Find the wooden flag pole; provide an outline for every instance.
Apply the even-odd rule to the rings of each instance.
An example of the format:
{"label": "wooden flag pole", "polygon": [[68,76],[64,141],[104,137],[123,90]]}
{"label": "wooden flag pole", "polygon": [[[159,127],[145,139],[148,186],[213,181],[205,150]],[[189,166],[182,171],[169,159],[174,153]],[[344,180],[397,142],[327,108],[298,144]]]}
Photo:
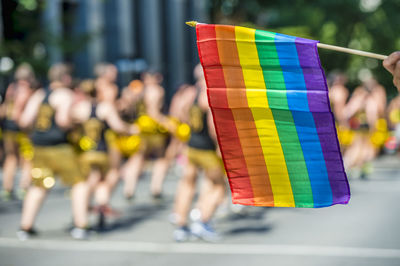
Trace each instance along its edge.
{"label": "wooden flag pole", "polygon": [[[317,43],[317,47],[322,49],[326,49],[351,54],[372,58],[382,60],[386,59],[388,57],[385,55],[367,52],[359,50],[353,49],[337,46],[320,43]],[[185,23],[189,26],[194,27],[199,23],[196,21],[189,21]]]}
{"label": "wooden flag pole", "polygon": [[353,49],[342,47],[331,45],[321,43],[317,43],[317,47],[319,48],[337,51],[340,52],[348,53],[349,54],[353,54],[366,57],[382,60],[386,59],[388,57],[385,55],[379,54]]}

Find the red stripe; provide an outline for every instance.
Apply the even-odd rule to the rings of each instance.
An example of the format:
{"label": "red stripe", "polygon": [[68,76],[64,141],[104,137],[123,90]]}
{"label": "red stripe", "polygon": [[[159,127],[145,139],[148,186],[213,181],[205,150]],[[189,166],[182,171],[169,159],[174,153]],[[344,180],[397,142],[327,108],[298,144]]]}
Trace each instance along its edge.
{"label": "red stripe", "polygon": [[[201,63],[203,67],[208,89],[208,96],[209,102],[213,116],[215,127],[217,132],[218,142],[221,149],[223,160],[228,177],[232,194],[233,203],[237,203],[249,205],[254,205],[254,198],[252,186],[250,181],[247,167],[241,146],[233,114],[229,107],[223,70],[220,61],[216,39],[215,25],[198,24],[196,28],[198,49]],[[216,105],[220,108],[211,108]]]}

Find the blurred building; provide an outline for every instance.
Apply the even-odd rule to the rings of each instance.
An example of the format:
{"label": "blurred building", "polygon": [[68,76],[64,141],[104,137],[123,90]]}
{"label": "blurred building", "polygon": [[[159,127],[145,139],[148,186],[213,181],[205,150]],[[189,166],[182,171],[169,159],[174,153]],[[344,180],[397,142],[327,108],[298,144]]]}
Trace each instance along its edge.
{"label": "blurred building", "polygon": [[[191,81],[193,67],[198,61],[194,30],[185,25],[185,21],[190,20],[208,21],[208,0],[42,0],[40,15],[44,31],[49,38],[44,43],[49,63],[68,61],[74,64],[77,77],[88,77],[93,76],[93,67],[96,63],[105,61],[117,64],[120,71],[120,85],[124,85],[140,71],[147,67],[163,72],[165,79],[165,85],[168,89],[169,97],[180,83]],[[82,42],[82,47],[74,51],[69,51],[64,42],[64,47],[54,40],[73,40],[74,44]]]}

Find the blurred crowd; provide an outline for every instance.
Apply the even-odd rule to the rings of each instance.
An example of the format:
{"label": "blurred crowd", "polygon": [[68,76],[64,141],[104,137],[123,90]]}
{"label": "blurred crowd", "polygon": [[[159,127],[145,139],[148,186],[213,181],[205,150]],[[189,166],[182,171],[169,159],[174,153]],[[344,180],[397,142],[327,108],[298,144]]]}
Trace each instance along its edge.
{"label": "blurred crowd", "polygon": [[346,86],[347,80],[346,76],[342,73],[331,73],[329,80],[329,94],[332,110],[335,116],[338,138],[343,157],[344,166],[349,177],[358,177],[364,179],[372,172],[372,161],[378,156],[384,154],[393,154],[397,153],[400,142],[400,97],[398,96],[393,99],[387,105],[387,97],[385,88],[372,77],[367,78],[350,94],[349,90]]}
{"label": "blurred crowd", "polygon": [[[90,215],[97,215],[97,228],[103,228],[108,217],[115,215],[117,211],[110,206],[111,197],[118,183],[122,182],[123,197],[133,201],[139,179],[147,162],[151,162],[151,179],[149,191],[155,201],[163,200],[163,183],[170,167],[178,161],[183,165],[176,191],[174,205],[169,221],[176,226],[172,234],[175,241],[187,241],[193,236],[216,242],[220,237],[210,222],[216,210],[225,201],[227,188],[225,174],[216,139],[216,135],[207,99],[205,79],[200,65],[194,69],[195,84],[184,84],[177,89],[167,109],[162,74],[149,70],[141,74],[141,78],[130,82],[128,86],[120,89],[116,83],[118,71],[115,65],[107,63],[98,64],[95,68],[95,79],[77,80],[73,78],[71,68],[65,64],[52,65],[48,72],[48,85],[44,86],[37,81],[32,67],[25,63],[16,68],[13,82],[9,84],[0,111],[2,122],[1,133],[3,166],[1,199],[5,201],[16,199],[24,200],[20,225],[17,235],[23,241],[38,234],[34,228],[35,219],[48,191],[55,185],[57,177],[65,185],[71,187],[70,195],[74,225],[69,232],[74,239],[88,239],[93,226],[88,223]],[[396,153],[400,142],[400,95],[393,99],[388,106],[385,89],[373,78],[367,79],[351,93],[346,86],[346,75],[333,72],[329,79],[330,100],[336,120],[337,131],[346,170],[351,176],[366,178],[372,171],[371,161],[383,152]],[[13,184],[17,169],[20,169],[20,181],[18,185]],[[199,176],[203,176],[200,191],[196,191]]]}
{"label": "blurred crowd", "polygon": [[[216,136],[208,104],[205,82],[201,65],[194,69],[195,85],[185,84],[178,88],[167,109],[165,102],[165,91],[162,86],[163,76],[158,72],[149,70],[141,74],[141,78],[130,82],[128,86],[120,90],[116,83],[118,72],[115,64],[101,63],[95,67],[95,79],[75,80],[71,74],[71,68],[65,64],[52,65],[48,72],[48,86],[42,86],[37,82],[33,69],[27,64],[22,64],[16,69],[14,81],[9,85],[1,108],[3,153],[3,186],[1,197],[5,201],[15,198],[23,199],[23,205],[20,228],[16,235],[23,241],[37,234],[33,224],[48,191],[55,185],[57,177],[65,185],[71,187],[70,195],[74,225],[70,232],[74,239],[88,239],[91,227],[88,223],[88,216],[93,213],[98,216],[97,228],[104,228],[107,217],[116,215],[116,211],[110,206],[110,200],[117,183],[123,181],[123,195],[128,201],[134,198],[138,182],[147,161],[152,163],[150,192],[154,200],[163,200],[163,183],[169,169],[177,157],[183,157],[185,166],[177,188],[174,208],[171,221],[176,227],[173,236],[176,241],[184,241],[193,235],[211,241],[217,240],[219,236],[209,223],[218,205],[223,201],[226,190],[224,169],[216,143]],[[189,224],[188,217],[196,191],[196,185],[199,171],[205,178],[195,207],[196,221]],[[19,165],[21,170],[21,177],[18,186],[13,183]]]}

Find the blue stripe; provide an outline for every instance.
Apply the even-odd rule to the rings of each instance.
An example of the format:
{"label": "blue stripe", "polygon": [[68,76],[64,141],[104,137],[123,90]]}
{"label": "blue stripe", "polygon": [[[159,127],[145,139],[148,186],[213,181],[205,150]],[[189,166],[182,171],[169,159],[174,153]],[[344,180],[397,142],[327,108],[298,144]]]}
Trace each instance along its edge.
{"label": "blue stripe", "polygon": [[313,116],[308,107],[307,90],[302,69],[299,62],[295,41],[295,37],[288,36],[280,34],[276,34],[275,39],[276,47],[286,86],[288,105],[290,110],[307,110],[307,112],[299,111],[291,111],[300,143],[303,151],[303,155],[305,160],[312,190],[314,203],[314,207],[328,206],[332,204],[332,193],[322,149]]}

